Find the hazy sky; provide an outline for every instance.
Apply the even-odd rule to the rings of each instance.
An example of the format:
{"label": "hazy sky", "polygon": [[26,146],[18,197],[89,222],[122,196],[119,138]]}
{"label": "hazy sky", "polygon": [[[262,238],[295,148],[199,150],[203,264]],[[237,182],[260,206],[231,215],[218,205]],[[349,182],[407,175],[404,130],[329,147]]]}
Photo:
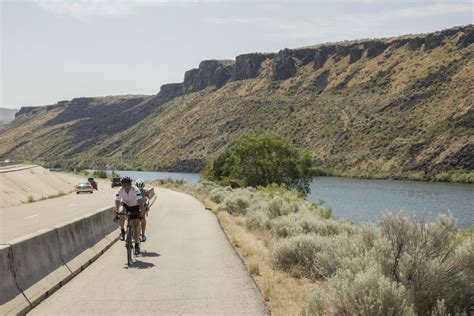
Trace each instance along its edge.
{"label": "hazy sky", "polygon": [[446,0],[442,1],[424,0],[335,0],[331,1],[313,0],[276,0],[272,1],[204,0],[42,0],[18,1],[0,0],[1,36],[1,107],[14,108],[30,105],[46,105],[76,97],[130,94],[156,94],[162,84],[182,82],[186,70],[197,68],[202,59],[234,59],[236,55],[253,52],[276,52],[284,48],[296,48],[320,43],[351,39],[387,37],[413,33],[424,33],[473,23],[473,0]]}

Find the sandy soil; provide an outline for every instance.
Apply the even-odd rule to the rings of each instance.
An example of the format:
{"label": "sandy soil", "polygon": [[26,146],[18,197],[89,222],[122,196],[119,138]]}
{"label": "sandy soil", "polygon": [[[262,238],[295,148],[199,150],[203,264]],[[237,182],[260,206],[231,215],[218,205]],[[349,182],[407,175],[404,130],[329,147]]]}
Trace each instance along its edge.
{"label": "sandy soil", "polygon": [[74,185],[85,178],[77,175],[60,172],[52,172],[40,166],[21,166],[14,168],[0,168],[0,208],[8,207],[21,204],[29,199],[30,195],[36,200],[63,192],[68,193],[74,190]]}

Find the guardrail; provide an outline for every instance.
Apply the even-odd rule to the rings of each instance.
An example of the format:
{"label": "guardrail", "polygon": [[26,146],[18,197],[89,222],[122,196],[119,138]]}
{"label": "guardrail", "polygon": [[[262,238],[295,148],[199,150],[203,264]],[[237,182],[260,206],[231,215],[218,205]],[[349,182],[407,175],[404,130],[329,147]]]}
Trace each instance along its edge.
{"label": "guardrail", "polygon": [[112,245],[117,239],[116,231],[117,226],[113,221],[114,213],[113,208],[105,208],[98,212],[71,221],[67,223],[50,229],[46,229],[0,245],[0,269],[1,273],[0,292],[0,315],[10,315],[24,314],[86,267]]}

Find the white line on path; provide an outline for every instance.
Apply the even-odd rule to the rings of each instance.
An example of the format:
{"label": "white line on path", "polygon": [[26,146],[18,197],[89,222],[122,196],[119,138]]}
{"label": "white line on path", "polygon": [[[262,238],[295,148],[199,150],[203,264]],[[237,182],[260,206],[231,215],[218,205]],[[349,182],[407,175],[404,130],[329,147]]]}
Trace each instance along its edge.
{"label": "white line on path", "polygon": [[24,218],[25,219],[27,219],[35,217],[41,215],[39,214],[34,214],[36,215],[32,215]]}

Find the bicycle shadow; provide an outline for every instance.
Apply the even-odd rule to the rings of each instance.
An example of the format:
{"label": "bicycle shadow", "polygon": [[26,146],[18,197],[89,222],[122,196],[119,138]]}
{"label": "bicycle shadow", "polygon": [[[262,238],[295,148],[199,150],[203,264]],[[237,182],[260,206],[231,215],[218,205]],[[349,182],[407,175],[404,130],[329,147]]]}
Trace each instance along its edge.
{"label": "bicycle shadow", "polygon": [[145,250],[143,250],[140,254],[140,256],[145,257],[157,257],[161,256],[161,254],[154,252],[149,252]]}
{"label": "bicycle shadow", "polygon": [[147,269],[152,268],[156,266],[154,263],[142,261],[139,260],[140,257],[157,257],[162,256],[158,253],[154,252],[143,251],[139,254],[139,258],[135,257],[135,261],[129,266],[125,266],[126,269],[130,268]]}
{"label": "bicycle shadow", "polygon": [[126,268],[130,268],[147,269],[152,268],[156,266],[154,263],[147,262],[141,261],[137,259],[135,259],[135,261],[129,266],[124,267]]}

